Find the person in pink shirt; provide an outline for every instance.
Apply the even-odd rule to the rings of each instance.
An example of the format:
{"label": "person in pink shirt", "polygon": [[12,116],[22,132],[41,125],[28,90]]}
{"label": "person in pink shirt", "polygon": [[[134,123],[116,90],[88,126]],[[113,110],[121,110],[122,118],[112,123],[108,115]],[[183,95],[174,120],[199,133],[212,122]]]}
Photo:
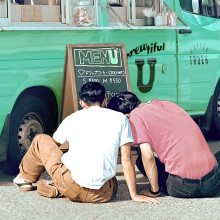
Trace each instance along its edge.
{"label": "person in pink shirt", "polygon": [[[130,92],[123,92],[112,98],[108,104],[108,108],[124,113],[129,119],[132,131],[134,142],[134,146],[139,146],[139,155],[136,162],[137,166],[142,173],[148,177],[151,186],[148,195],[155,196],[159,196],[161,191],[166,191],[170,196],[177,197],[187,197],[185,198],[199,197],[220,196],[220,168],[218,164],[220,161],[220,151],[214,156],[211,152],[207,143],[200,129],[190,116],[178,105],[169,101],[160,101],[156,99],[148,103],[143,103],[138,99],[136,95]],[[155,151],[157,155],[156,159],[154,156]]]}

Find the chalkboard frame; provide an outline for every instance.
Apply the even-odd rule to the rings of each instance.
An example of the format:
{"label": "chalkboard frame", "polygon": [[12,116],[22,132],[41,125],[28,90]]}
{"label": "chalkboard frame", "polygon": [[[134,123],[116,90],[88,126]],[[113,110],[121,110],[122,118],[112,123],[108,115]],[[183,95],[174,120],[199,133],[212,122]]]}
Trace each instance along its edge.
{"label": "chalkboard frame", "polygon": [[127,56],[125,44],[121,43],[109,43],[107,44],[70,44],[66,45],[65,59],[64,63],[63,80],[61,99],[60,114],[59,122],[60,121],[61,122],[66,117],[72,113],[78,110],[79,110],[78,96],[78,92],[76,86],[76,76],[74,71],[73,52],[73,48],[83,48],[87,47],[88,49],[92,47],[93,48],[109,47],[110,48],[121,47],[122,49],[123,63],[125,74],[125,76],[127,91],[131,91],[130,80],[129,73]]}

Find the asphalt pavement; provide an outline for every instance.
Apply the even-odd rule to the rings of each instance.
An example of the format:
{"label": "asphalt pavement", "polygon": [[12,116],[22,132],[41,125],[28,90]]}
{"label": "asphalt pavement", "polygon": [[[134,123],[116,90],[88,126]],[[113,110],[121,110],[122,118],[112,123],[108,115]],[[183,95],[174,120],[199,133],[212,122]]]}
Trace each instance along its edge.
{"label": "asphalt pavement", "polygon": [[[142,220],[149,219],[188,219],[203,219],[220,220],[220,198],[181,199],[168,196],[160,197],[158,198],[159,204],[134,203],[130,198],[128,190],[122,171],[120,163],[117,167],[117,177],[119,186],[117,195],[113,200],[105,204],[86,204],[70,202],[67,198],[60,198],[50,199],[39,196],[36,191],[24,192],[19,191],[17,187],[12,184],[12,181],[15,176],[11,175],[7,175],[0,171],[0,220],[8,219],[11,220],[15,219],[19,220],[34,219],[51,219],[55,220],[78,219],[99,219],[110,220],[131,219],[138,219]],[[137,171],[137,188],[138,192],[148,187],[148,180]],[[220,140],[209,140],[208,142],[211,150],[214,154],[220,150]],[[50,179],[47,174],[43,173],[42,178]]]}

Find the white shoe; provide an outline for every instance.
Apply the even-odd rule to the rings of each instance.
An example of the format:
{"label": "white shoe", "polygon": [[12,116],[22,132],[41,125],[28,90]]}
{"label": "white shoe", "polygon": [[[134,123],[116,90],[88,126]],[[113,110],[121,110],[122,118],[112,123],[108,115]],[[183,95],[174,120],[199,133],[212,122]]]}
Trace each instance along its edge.
{"label": "white shoe", "polygon": [[34,190],[34,186],[33,188],[32,183],[27,183],[21,175],[22,174],[18,174],[16,177],[16,178],[13,179],[13,182],[20,190],[25,191],[29,191]]}

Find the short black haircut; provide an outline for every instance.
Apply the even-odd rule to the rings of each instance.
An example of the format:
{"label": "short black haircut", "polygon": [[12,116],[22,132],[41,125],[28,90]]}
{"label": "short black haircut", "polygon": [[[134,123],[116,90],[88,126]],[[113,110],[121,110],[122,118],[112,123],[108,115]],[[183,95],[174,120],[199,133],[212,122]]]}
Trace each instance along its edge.
{"label": "short black haircut", "polygon": [[80,100],[84,101],[88,106],[91,106],[92,104],[97,102],[101,105],[103,103],[105,96],[105,89],[103,85],[97,82],[89,82],[85,84],[81,87],[81,88],[79,92],[79,96]]}
{"label": "short black haircut", "polygon": [[120,93],[115,96],[110,100],[108,104],[108,108],[126,114],[130,113],[131,111],[137,107],[138,107],[141,102],[134,93],[126,91],[121,93]]}

